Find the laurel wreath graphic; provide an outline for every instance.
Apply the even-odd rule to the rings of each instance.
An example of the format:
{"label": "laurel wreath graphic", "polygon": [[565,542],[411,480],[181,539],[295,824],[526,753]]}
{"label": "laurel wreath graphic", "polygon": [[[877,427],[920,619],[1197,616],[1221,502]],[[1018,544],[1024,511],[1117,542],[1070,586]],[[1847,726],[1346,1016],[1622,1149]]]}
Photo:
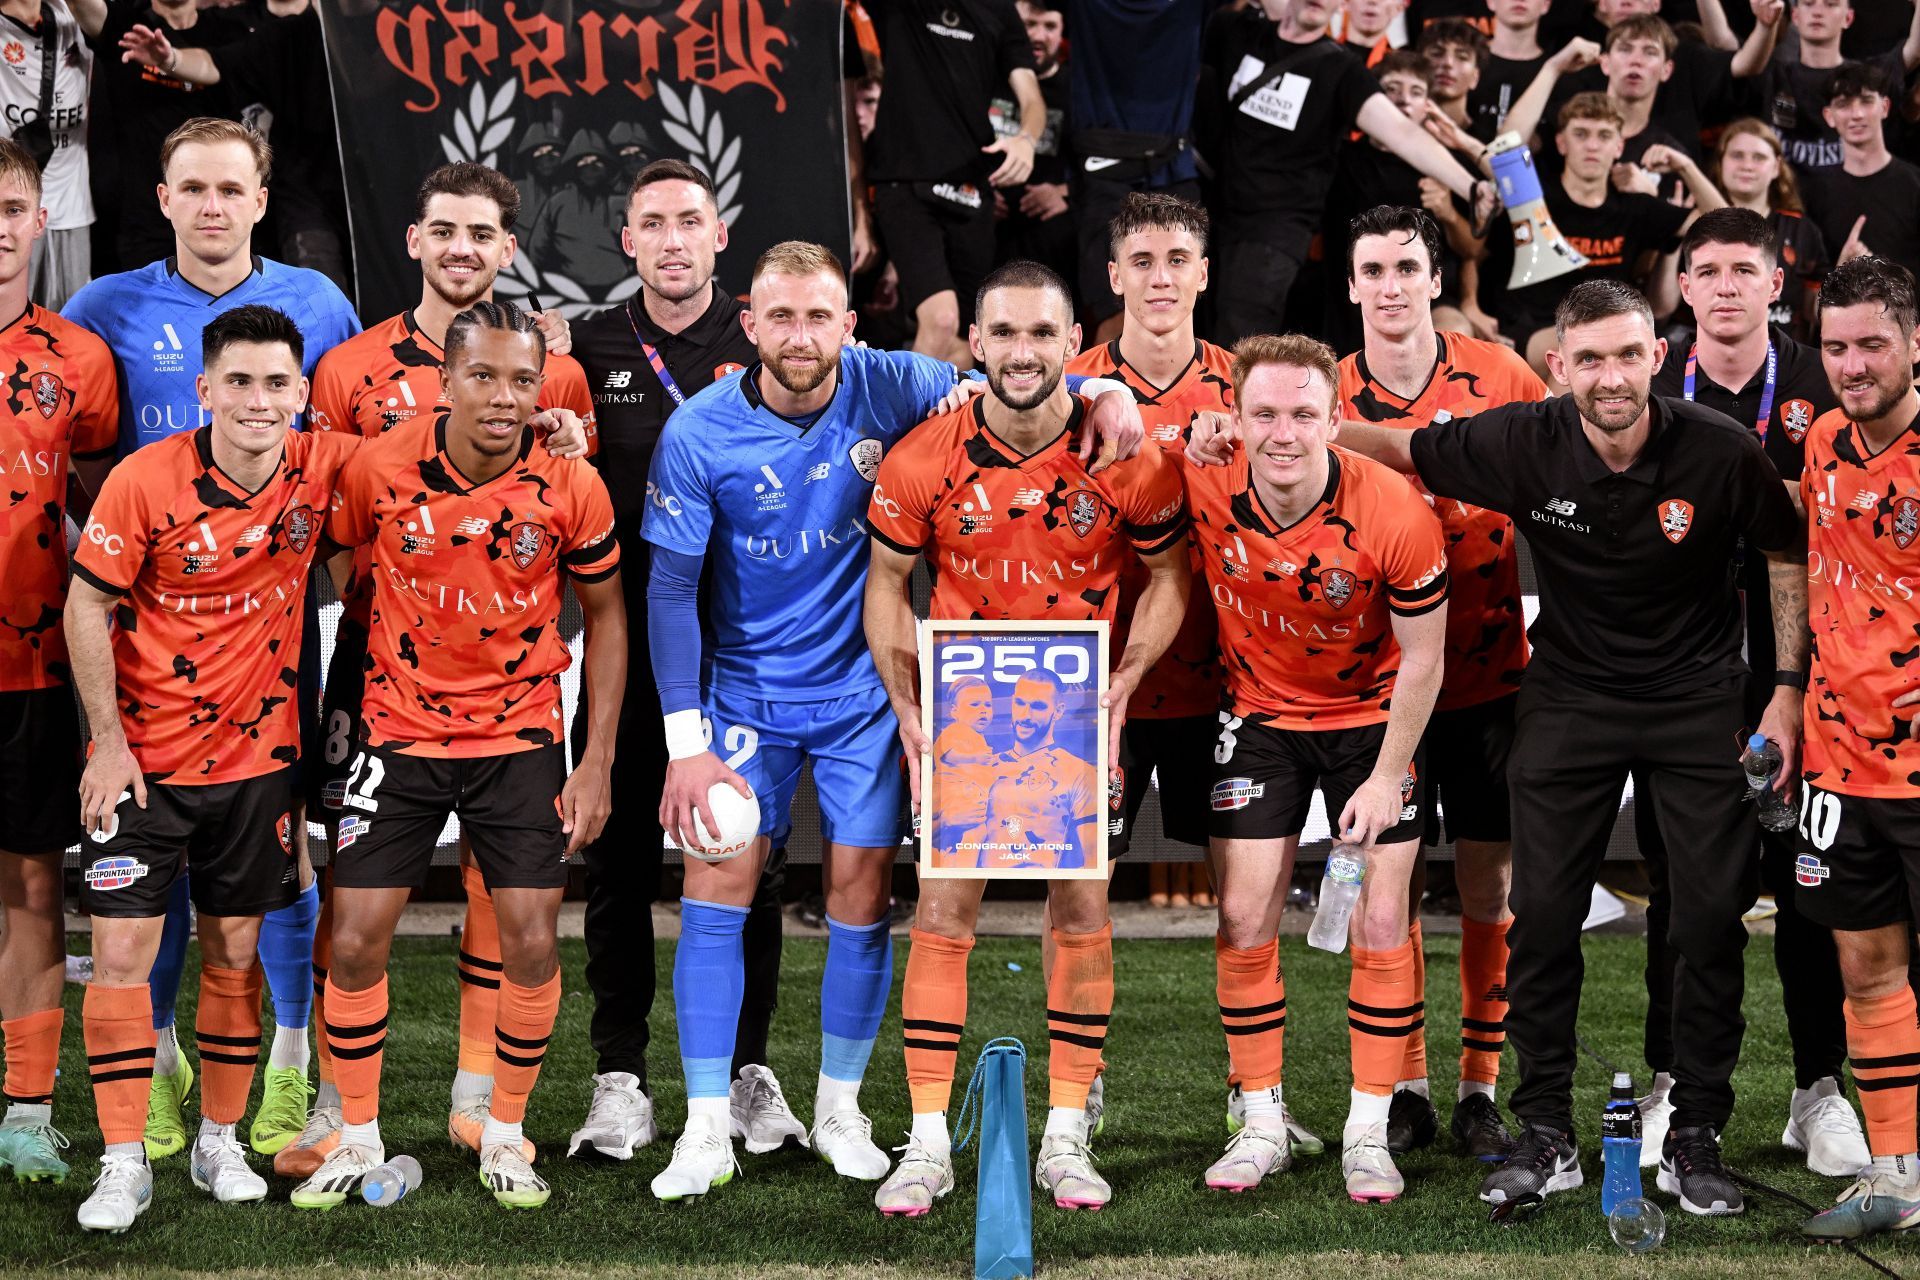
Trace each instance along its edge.
{"label": "laurel wreath graphic", "polygon": [[[663,81],[656,86],[666,117],[661,126],[668,138],[686,153],[685,158],[708,173],[714,182],[721,220],[731,223],[741,216],[740,137],[728,138],[720,112],[710,108],[702,88],[688,87],[684,96]],[[440,134],[441,149],[450,162],[471,161],[498,168],[499,149],[507,142],[515,126],[513,111],[519,88],[518,81],[509,79],[489,96],[486,86],[476,83],[464,106],[455,106],[450,133]],[[500,272],[500,285],[508,291],[539,296],[547,306],[572,320],[625,301],[640,290],[640,278],[632,275],[598,297],[559,271],[541,270],[524,251]]]}

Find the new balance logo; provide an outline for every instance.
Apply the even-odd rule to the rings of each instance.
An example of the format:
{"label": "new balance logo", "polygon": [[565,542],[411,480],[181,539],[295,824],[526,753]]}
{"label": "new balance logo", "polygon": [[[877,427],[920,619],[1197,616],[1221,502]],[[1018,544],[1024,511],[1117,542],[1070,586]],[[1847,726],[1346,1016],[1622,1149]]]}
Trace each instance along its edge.
{"label": "new balance logo", "polygon": [[1878,505],[1879,496],[1875,491],[1863,489],[1857,492],[1850,505],[1864,512],[1873,512]]}
{"label": "new balance logo", "polygon": [[630,385],[633,376],[631,370],[615,370],[608,373],[604,383],[604,389],[613,390],[622,389]]}
{"label": "new balance logo", "polygon": [[248,526],[236,539],[237,544],[244,545],[253,545],[264,541],[269,527],[265,525]]}
{"label": "new balance logo", "polygon": [[1041,503],[1045,497],[1045,492],[1038,488],[1023,488],[1015,491],[1012,500],[1013,505],[1019,507],[1033,507]]}
{"label": "new balance logo", "polygon": [[1484,1001],[1491,1002],[1507,1003],[1509,999],[1507,987],[1502,983],[1489,988],[1484,997]]}
{"label": "new balance logo", "polygon": [[456,533],[463,536],[476,537],[485,535],[491,527],[489,521],[482,517],[470,516],[461,519],[456,526]]}
{"label": "new balance logo", "polygon": [[832,469],[832,462],[823,462],[810,467],[805,476],[805,483],[811,483],[827,479]]}
{"label": "new balance logo", "polygon": [[1555,498],[1546,501],[1545,506],[1549,511],[1561,516],[1570,517],[1576,513],[1577,503],[1570,500]]}
{"label": "new balance logo", "polygon": [[1150,435],[1155,441],[1169,442],[1181,438],[1185,428],[1179,425],[1171,424],[1154,427]]}

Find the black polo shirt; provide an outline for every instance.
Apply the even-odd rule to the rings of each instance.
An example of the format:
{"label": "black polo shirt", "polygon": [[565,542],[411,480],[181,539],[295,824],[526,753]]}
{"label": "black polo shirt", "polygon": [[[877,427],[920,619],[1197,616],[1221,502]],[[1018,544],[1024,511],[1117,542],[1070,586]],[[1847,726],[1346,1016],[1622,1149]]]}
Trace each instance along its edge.
{"label": "black polo shirt", "polygon": [[[1818,353],[1777,327],[1769,330],[1777,355],[1774,396],[1764,435],[1764,451],[1782,480],[1797,484],[1804,465],[1804,439],[1812,421],[1838,406]],[[1752,670],[1770,678],[1775,668],[1775,640],[1768,601],[1767,562],[1760,554],[1740,555],[1737,585],[1745,595],[1747,659]],[[1702,368],[1696,372],[1694,401],[1758,432],[1758,415],[1767,379],[1764,362],[1745,386],[1734,392],[1715,384]],[[1684,397],[1685,372],[1691,339],[1672,343],[1666,360],[1651,386],[1657,396]]]}
{"label": "black polo shirt", "polygon": [[1531,631],[1535,669],[1600,692],[1655,699],[1703,689],[1743,674],[1740,609],[1731,568],[1739,540],[1758,550],[1784,550],[1800,535],[1799,517],[1753,432],[1700,405],[1654,396],[1652,433],[1640,457],[1624,472],[1614,473],[1590,446],[1571,396],[1508,406],[1414,432],[1410,445],[1417,474],[1432,492],[1508,514],[1528,539],[1540,592],[1540,613]]}
{"label": "black polo shirt", "polygon": [[[743,304],[715,283],[711,303],[705,312],[680,333],[665,333],[652,322],[638,294],[625,305],[596,314],[574,325],[572,355],[583,365],[595,406],[599,444],[593,459],[610,491],[623,555],[646,553],[640,533],[651,457],[666,419],[677,406],[641,348],[642,339],[654,347],[683,396],[689,398],[732,369],[753,364],[758,355],[739,322]],[[644,590],[629,588],[628,601],[644,601]],[[647,561],[629,562],[629,583],[635,581],[632,571]]]}

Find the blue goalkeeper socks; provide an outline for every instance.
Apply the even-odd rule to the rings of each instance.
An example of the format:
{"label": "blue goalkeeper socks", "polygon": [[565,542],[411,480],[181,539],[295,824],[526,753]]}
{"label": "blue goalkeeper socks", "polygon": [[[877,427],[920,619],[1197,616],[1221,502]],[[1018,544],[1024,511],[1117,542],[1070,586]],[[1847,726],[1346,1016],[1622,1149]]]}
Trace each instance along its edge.
{"label": "blue goalkeeper socks", "polygon": [[272,998],[276,1027],[305,1028],[310,1022],[313,984],[312,961],[315,928],[319,912],[319,893],[317,880],[287,906],[264,915],[256,948]]}
{"label": "blue goalkeeper socks", "polygon": [[837,1081],[856,1083],[863,1078],[890,995],[893,965],[892,943],[887,920],[867,925],[846,925],[828,916],[829,944],[821,991],[821,1075]]}
{"label": "blue goalkeeper socks", "polygon": [[192,932],[192,925],[188,874],[184,869],[176,878],[170,890],[160,943],[149,976],[153,1027],[158,1031],[172,1026],[175,1019],[175,1007]]}
{"label": "blue goalkeeper socks", "polygon": [[693,1099],[726,1099],[729,1094],[732,1062],[745,983],[743,936],[749,909],[682,898],[681,935],[677,944],[673,981],[679,1041],[688,1098]]}

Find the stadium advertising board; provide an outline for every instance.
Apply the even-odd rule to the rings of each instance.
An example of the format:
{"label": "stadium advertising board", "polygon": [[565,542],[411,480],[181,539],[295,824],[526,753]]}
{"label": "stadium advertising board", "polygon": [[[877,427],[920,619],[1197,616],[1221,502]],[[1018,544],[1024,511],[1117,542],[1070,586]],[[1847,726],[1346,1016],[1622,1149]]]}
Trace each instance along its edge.
{"label": "stadium advertising board", "polygon": [[719,273],[731,285],[771,243],[796,238],[823,242],[845,257],[850,239],[842,119],[840,5],[808,0],[414,0],[321,0],[351,215],[358,309],[367,316],[396,313],[418,300],[420,268],[407,257],[404,240],[418,178],[441,163],[475,160],[506,172],[522,189],[517,256],[499,275],[498,296],[519,303],[530,297],[573,318],[620,303],[638,289],[638,279],[620,244],[628,186],[640,167],[661,157],[687,160],[710,174],[731,237]]}
{"label": "stadium advertising board", "polygon": [[921,624],[922,726],[933,745],[922,779],[920,874],[933,878],[1105,879],[1108,872],[1108,834],[1119,788],[1109,788],[1106,709],[1108,626],[1105,622],[929,622]]}

